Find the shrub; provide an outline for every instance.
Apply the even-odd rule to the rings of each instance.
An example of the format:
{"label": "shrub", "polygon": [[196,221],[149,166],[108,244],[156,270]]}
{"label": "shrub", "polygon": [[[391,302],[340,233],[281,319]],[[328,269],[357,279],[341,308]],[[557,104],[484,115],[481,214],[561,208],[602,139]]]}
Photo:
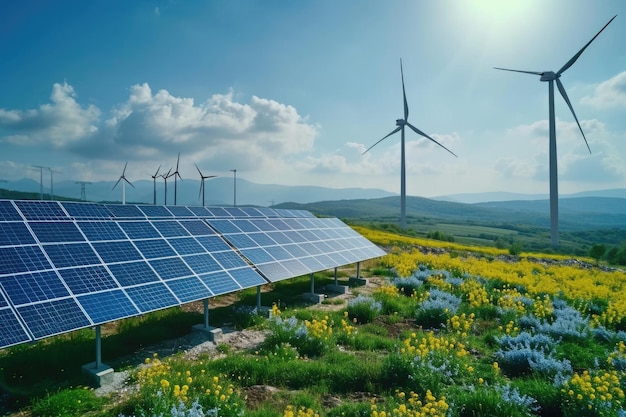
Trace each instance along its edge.
{"label": "shrub", "polygon": [[554,342],[550,337],[540,334],[534,336],[527,332],[523,332],[516,336],[511,336],[505,335],[498,340],[500,348],[495,355],[499,359],[503,369],[509,376],[515,377],[534,373],[541,376],[552,377],[559,375],[568,375],[572,373],[572,368],[570,362],[566,360],[558,360],[552,357],[552,351],[554,347]]}
{"label": "shrub", "polygon": [[100,410],[104,403],[104,399],[96,396],[93,391],[85,388],[74,388],[60,391],[33,402],[31,410],[32,416],[37,417],[51,417],[64,416],[68,417],[77,416],[82,416],[88,412],[93,411]]}
{"label": "shrub", "polygon": [[382,304],[371,297],[360,295],[348,302],[347,311],[351,318],[356,319],[360,323],[371,323],[380,313],[382,308]]}

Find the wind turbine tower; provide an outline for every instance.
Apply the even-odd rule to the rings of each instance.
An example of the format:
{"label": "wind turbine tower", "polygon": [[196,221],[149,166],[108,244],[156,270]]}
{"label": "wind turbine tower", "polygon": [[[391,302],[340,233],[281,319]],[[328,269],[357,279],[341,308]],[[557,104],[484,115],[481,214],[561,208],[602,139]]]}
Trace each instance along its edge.
{"label": "wind turbine tower", "polygon": [[172,169],[171,167],[167,172],[167,173],[162,174],[161,176],[164,180],[164,205],[167,205],[167,179],[171,176],[170,173]]}
{"label": "wind turbine tower", "polygon": [[156,179],[159,175],[158,176],[160,169],[160,164],[155,174],[151,176],[153,180],[153,204],[156,205],[157,192],[156,187]]}
{"label": "wind turbine tower", "polygon": [[577,124],[589,151],[591,153],[589,145],[560,78],[563,73],[572,66],[585,50],[616,17],[614,15],[592,39],[556,72],[550,71],[544,71],[540,72],[519,70],[494,67],[494,69],[535,75],[539,75],[542,82],[548,82],[549,94],[549,166],[550,192],[550,212],[551,234],[551,243],[554,248],[558,247],[558,207],[557,150],[554,99],[554,83],[556,83],[560,93],[570,110]]}
{"label": "wind turbine tower", "polygon": [[126,183],[127,183],[134,188],[134,185],[125,177],[125,173],[127,166],[128,162],[126,162],[122,173],[118,180],[115,184],[112,189],[115,189],[117,185],[121,182],[122,182],[122,204],[125,204],[126,198]]}
{"label": "wind turbine tower", "polygon": [[456,157],[457,155],[441,144],[408,122],[409,110],[405,90],[403,75],[402,60],[400,60],[401,68],[401,75],[403,96],[404,118],[396,120],[396,128],[362,153],[366,153],[371,149],[388,137],[400,131],[401,133],[401,184],[400,188],[401,200],[401,207],[400,226],[402,229],[406,228],[406,191],[405,148],[405,126],[407,126],[417,134],[426,138],[438,145]]}
{"label": "wind turbine tower", "polygon": [[205,180],[208,179],[218,177],[214,175],[205,176],[201,171],[195,162],[194,164],[198,171],[200,175],[201,179],[200,192],[202,199],[202,206],[205,206]]}
{"label": "wind turbine tower", "polygon": [[182,178],[178,170],[179,168],[180,153],[179,151],[178,155],[176,167],[175,171],[170,175],[175,177],[174,178],[174,205],[177,205],[177,177],[181,179],[182,182]]}
{"label": "wind turbine tower", "polygon": [[37,165],[33,165],[31,168],[31,169],[40,171],[40,200],[43,200],[43,170],[46,169],[50,169],[47,167]]}

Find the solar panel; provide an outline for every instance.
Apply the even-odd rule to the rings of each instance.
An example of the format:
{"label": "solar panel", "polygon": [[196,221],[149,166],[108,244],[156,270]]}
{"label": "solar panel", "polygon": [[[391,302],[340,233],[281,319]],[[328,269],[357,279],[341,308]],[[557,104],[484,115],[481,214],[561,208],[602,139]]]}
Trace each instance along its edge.
{"label": "solar panel", "polygon": [[383,255],[384,252],[336,218],[318,219],[307,211],[244,207],[203,207],[124,205],[73,202],[0,200],[0,348],[186,303]]}

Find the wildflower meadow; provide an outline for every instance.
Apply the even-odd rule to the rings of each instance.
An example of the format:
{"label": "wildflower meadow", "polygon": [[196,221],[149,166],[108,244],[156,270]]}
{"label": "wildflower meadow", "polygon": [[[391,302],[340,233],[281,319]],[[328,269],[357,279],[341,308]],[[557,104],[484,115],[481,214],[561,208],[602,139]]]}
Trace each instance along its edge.
{"label": "wildflower meadow", "polygon": [[[423,251],[424,242],[363,229],[358,230],[371,240],[388,248],[388,256],[367,263],[361,271],[377,284],[372,291],[364,287],[351,287],[353,297],[339,303],[324,303],[328,308],[274,305],[268,318],[247,321],[256,329],[265,332],[264,342],[252,349],[232,350],[225,347],[190,360],[181,354],[163,358],[152,355],[132,373],[128,385],[135,388],[117,401],[85,396],[84,390],[78,390],[82,404],[100,400],[97,407],[77,407],[63,415],[151,416],[368,417],[564,416],[626,416],[626,273],[567,262],[566,258],[535,254],[512,260],[494,248],[450,247],[439,246],[437,251]],[[34,402],[31,415],[52,415],[56,393]],[[266,386],[263,396],[251,394]],[[65,394],[64,402],[75,397]]]}

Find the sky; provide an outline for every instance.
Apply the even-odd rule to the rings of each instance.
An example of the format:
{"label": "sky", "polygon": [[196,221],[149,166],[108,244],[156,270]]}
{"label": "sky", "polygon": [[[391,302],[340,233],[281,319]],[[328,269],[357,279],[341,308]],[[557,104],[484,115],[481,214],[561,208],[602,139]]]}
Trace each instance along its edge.
{"label": "sky", "polygon": [[40,179],[34,165],[51,167],[55,181],[116,181],[128,161],[126,176],[130,181],[149,180],[159,166],[162,172],[174,167],[179,152],[181,178],[199,179],[194,163],[207,175],[233,176],[262,184],[313,185],[336,188],[377,188],[398,193],[400,189],[400,134],[393,135],[363,155],[364,151],[395,128],[395,120],[404,117],[399,63],[402,59],[410,122],[459,156],[455,156],[408,130],[406,136],[407,194],[426,197],[485,192],[548,193],[548,86],[533,75],[493,70],[493,66],[533,71],[558,70],[614,16],[618,15],[561,78],[592,150],[590,155],[570,111],[556,90],[559,193],[626,187],[626,2],[620,0],[439,0],[347,0],[289,1],[236,0],[32,1],[0,3],[0,180]]}

